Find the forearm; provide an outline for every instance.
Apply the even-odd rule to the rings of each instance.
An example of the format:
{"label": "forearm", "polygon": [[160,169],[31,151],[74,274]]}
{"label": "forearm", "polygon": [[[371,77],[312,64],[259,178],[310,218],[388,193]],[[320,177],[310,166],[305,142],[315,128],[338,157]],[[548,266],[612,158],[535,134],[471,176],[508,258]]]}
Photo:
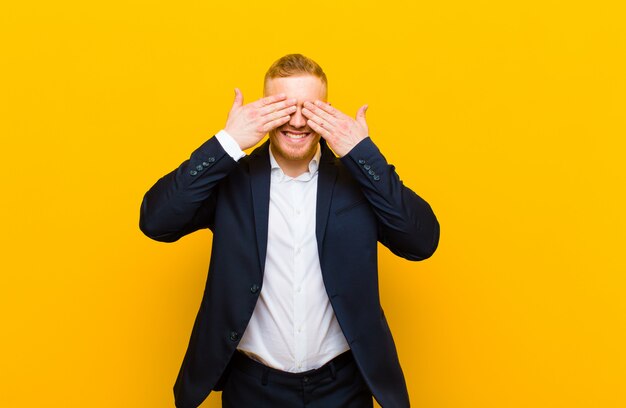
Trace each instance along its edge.
{"label": "forearm", "polygon": [[421,260],[430,257],[436,249],[439,241],[439,223],[429,204],[402,183],[393,165],[388,164],[385,158],[369,137],[360,142],[346,155],[340,159],[355,178],[378,219],[379,227],[379,240],[394,253],[410,260]]}
{"label": "forearm", "polygon": [[209,227],[211,223],[214,195],[218,183],[231,171],[236,167],[236,162],[224,149],[216,137],[212,137],[203,144],[191,154],[189,159],[184,161],[179,167],[157,181],[144,196],[141,206],[139,226],[143,233],[153,239],[166,242],[172,242],[187,234],[199,229]]}

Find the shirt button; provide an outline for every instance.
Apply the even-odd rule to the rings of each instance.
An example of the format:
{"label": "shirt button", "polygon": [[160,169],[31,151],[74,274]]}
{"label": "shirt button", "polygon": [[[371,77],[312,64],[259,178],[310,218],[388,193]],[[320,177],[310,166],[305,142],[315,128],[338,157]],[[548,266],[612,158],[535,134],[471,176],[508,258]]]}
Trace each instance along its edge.
{"label": "shirt button", "polygon": [[194,176],[198,174],[196,170],[191,170],[190,173],[190,175]]}
{"label": "shirt button", "polygon": [[258,290],[260,289],[259,285],[255,284],[253,284],[250,288],[251,293],[255,294],[260,291]]}
{"label": "shirt button", "polygon": [[302,366],[301,362],[300,364],[299,362],[297,365],[297,368],[301,368]]}
{"label": "shirt button", "polygon": [[238,333],[235,331],[231,331],[230,336],[230,340],[235,341],[237,341],[239,338],[239,333]]}
{"label": "shirt button", "polygon": [[301,291],[301,286],[298,286],[296,289],[297,293],[300,293]]}

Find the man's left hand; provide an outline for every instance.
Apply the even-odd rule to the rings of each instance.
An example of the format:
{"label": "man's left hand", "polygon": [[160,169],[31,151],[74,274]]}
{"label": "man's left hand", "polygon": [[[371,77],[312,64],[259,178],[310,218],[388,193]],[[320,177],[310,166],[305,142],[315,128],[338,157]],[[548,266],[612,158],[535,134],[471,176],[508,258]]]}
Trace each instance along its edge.
{"label": "man's left hand", "polygon": [[307,122],[308,126],[325,139],[332,150],[341,158],[345,155],[362,140],[368,137],[368,129],[365,117],[365,113],[368,107],[367,105],[363,105],[358,111],[356,115],[356,120],[350,117],[326,103],[318,100],[313,103],[308,101],[304,103],[302,113],[308,120]]}

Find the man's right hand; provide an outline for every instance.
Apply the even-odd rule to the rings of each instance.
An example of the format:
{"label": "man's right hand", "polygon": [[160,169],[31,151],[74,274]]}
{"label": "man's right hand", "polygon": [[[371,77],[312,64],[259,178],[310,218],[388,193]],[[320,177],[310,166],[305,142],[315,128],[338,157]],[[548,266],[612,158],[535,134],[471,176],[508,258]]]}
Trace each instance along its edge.
{"label": "man's right hand", "polygon": [[225,131],[236,141],[242,150],[255,146],[268,132],[286,123],[290,120],[290,115],[296,111],[296,99],[287,99],[285,94],[274,95],[263,98],[243,106],[243,96],[240,90],[236,87],[235,92],[235,99],[232,107],[228,115]]}

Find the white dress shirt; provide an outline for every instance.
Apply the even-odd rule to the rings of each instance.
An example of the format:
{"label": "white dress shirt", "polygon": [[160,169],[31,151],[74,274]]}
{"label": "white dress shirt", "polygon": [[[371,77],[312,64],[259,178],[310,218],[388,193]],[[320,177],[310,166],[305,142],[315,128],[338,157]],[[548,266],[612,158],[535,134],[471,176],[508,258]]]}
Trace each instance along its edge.
{"label": "white dress shirt", "polygon": [[[317,150],[308,167],[309,171],[295,178],[285,175],[270,150],[271,175],[267,255],[262,289],[251,319],[237,348],[252,358],[268,366],[290,372],[301,372],[320,367],[333,358],[350,349],[337,321],[324,286],[319,259],[315,230],[318,169],[321,152],[319,144]],[[230,156],[237,160],[245,155],[229,134],[222,130],[215,136]]]}

